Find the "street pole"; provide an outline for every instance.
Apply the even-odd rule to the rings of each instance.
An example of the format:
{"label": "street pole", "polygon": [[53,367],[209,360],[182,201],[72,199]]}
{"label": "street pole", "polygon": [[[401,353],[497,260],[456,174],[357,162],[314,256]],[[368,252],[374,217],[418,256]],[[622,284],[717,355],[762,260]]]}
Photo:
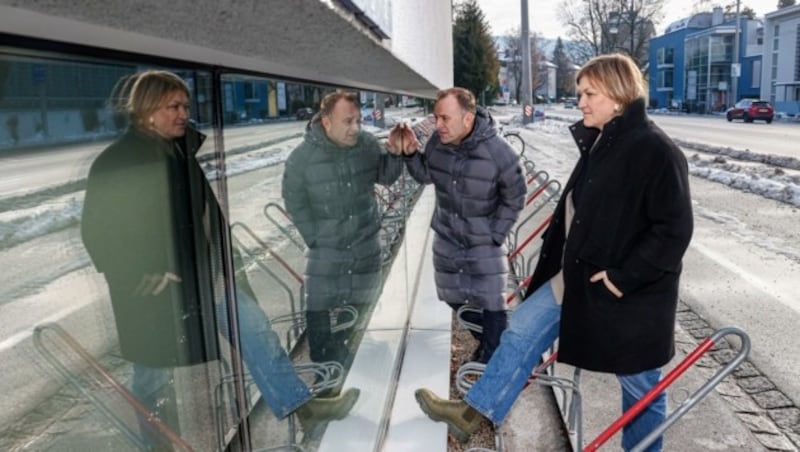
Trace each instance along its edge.
{"label": "street pole", "polygon": [[533,120],[532,91],[531,60],[529,31],[528,0],[521,0],[521,44],[522,83],[521,104],[523,108],[523,123],[527,124]]}
{"label": "street pole", "polygon": [[738,101],[738,81],[741,69],[739,65],[739,43],[740,13],[740,0],[736,0],[736,18],[734,43],[732,71],[731,76],[731,94],[732,92],[731,106]]}

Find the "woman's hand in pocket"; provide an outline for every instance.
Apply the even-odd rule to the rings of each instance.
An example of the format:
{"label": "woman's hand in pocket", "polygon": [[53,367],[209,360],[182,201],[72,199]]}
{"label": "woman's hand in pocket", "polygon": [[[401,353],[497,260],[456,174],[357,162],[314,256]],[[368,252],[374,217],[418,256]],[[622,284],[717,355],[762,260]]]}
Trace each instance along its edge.
{"label": "woman's hand in pocket", "polygon": [[596,283],[602,280],[607,290],[611,293],[618,298],[622,298],[623,294],[614,284],[609,278],[607,273],[605,270],[596,273],[589,278],[592,283]]}

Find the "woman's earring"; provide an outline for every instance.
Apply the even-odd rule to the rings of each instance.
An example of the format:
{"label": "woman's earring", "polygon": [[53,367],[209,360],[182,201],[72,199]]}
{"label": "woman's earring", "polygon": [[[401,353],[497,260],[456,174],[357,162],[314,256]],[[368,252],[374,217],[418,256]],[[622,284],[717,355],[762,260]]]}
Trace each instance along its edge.
{"label": "woman's earring", "polygon": [[[155,122],[153,117],[151,116],[149,119],[149,121],[150,125],[154,125],[154,121]],[[615,108],[616,110],[616,107]]]}
{"label": "woman's earring", "polygon": [[619,104],[615,104],[614,106],[614,110],[615,112],[619,112],[621,107],[620,106]]}

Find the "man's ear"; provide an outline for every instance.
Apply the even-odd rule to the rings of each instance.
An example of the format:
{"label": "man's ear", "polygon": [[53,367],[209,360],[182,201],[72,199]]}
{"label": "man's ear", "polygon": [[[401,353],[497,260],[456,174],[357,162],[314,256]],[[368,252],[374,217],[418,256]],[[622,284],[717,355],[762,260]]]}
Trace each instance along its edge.
{"label": "man's ear", "polygon": [[321,124],[323,128],[326,133],[330,131],[331,126],[331,122],[330,118],[326,116],[322,116],[321,119]]}
{"label": "man's ear", "polygon": [[467,111],[464,116],[464,122],[466,126],[470,126],[471,127],[474,123],[475,118],[476,114],[473,112]]}

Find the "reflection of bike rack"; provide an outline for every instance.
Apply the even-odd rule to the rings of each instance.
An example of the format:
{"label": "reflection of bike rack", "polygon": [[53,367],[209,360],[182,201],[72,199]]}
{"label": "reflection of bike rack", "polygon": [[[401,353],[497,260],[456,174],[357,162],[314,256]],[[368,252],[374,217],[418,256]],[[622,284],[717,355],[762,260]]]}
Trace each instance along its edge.
{"label": "reflection of bike rack", "polygon": [[264,205],[263,212],[264,216],[296,246],[301,251],[305,251],[306,247],[302,240],[297,240],[295,232],[297,228],[292,228],[281,225],[269,212],[270,208],[276,210],[288,221],[290,225],[293,225],[292,221],[287,211],[282,207],[275,203],[271,202]]}
{"label": "reflection of bike rack", "polygon": [[[231,229],[233,238],[240,246],[240,251],[249,256],[252,260],[259,268],[273,279],[286,293],[290,303],[290,313],[276,318],[288,316],[291,318],[298,317],[302,317],[302,313],[304,309],[303,289],[304,281],[303,277],[291,268],[286,261],[279,256],[247,226],[240,222],[232,223]],[[257,255],[250,250],[242,240],[233,233],[236,229],[241,229],[266,252],[277,260],[283,267],[300,285],[298,297],[300,301],[296,303],[295,294],[291,287],[272,270],[265,264],[261,255]],[[298,339],[302,334],[303,330],[299,324],[292,323],[287,331],[286,336],[287,343],[286,346],[288,350],[293,349],[292,338]]]}
{"label": "reflection of bike rack", "polygon": [[502,135],[515,151],[517,151],[521,158],[524,154],[526,149],[525,142],[522,138],[520,134],[516,132],[503,132]]}
{"label": "reflection of bike rack", "polygon": [[167,440],[178,450],[193,451],[191,446],[156,415],[146,407],[126,388],[122,385],[107,371],[68,333],[60,325],[53,323],[39,324],[34,328],[33,341],[36,348],[40,353],[53,367],[60,374],[64,377],[78,390],[132,442],[141,450],[148,450],[148,445],[144,443],[137,433],[128,427],[122,419],[118,416],[98,397],[82,383],[79,378],[44,345],[43,338],[45,331],[49,330],[55,334],[90,367],[101,376],[103,381],[109,385],[113,391],[121,396],[153,430],[157,432]]}
{"label": "reflection of bike rack", "polygon": [[[546,360],[534,369],[528,381],[553,387],[561,390],[563,403],[560,410],[566,424],[573,450],[581,450],[585,452],[594,452],[643,411],[657,397],[724,337],[734,335],[740,337],[741,345],[739,351],[733,358],[667,416],[665,420],[652,431],[633,448],[631,452],[641,452],[660,437],[664,432],[708,395],[723,379],[734,371],[746,358],[750,350],[750,338],[744,331],[736,327],[730,326],[719,329],[703,341],[645,395],[586,446],[583,445],[582,419],[582,399],[580,391],[580,379],[581,369],[574,367],[572,380],[554,375],[554,365],[557,358],[557,352],[552,352]],[[456,373],[456,386],[462,394],[466,393],[483,373],[486,365],[475,362],[467,362]],[[495,440],[502,444],[502,438],[498,429]]]}
{"label": "reflection of bike rack", "polygon": [[[312,375],[314,383],[309,386],[313,394],[318,394],[323,391],[341,387],[344,380],[344,369],[340,363],[333,361],[315,363],[300,363],[293,366],[296,372],[301,375]],[[221,451],[226,449],[224,434],[224,414],[221,408],[224,404],[224,389],[233,385],[234,377],[230,375],[225,375],[216,387],[214,396],[216,409],[218,437],[219,441],[218,446]],[[270,451],[295,450],[304,451],[305,449],[298,445],[296,420],[293,414],[287,417],[289,432],[289,444],[263,449],[257,451]],[[246,406],[254,406],[249,399],[255,390],[254,380],[249,375],[244,378],[244,383],[247,388],[245,393],[248,397]],[[231,413],[233,418],[235,419],[235,413]]]}

